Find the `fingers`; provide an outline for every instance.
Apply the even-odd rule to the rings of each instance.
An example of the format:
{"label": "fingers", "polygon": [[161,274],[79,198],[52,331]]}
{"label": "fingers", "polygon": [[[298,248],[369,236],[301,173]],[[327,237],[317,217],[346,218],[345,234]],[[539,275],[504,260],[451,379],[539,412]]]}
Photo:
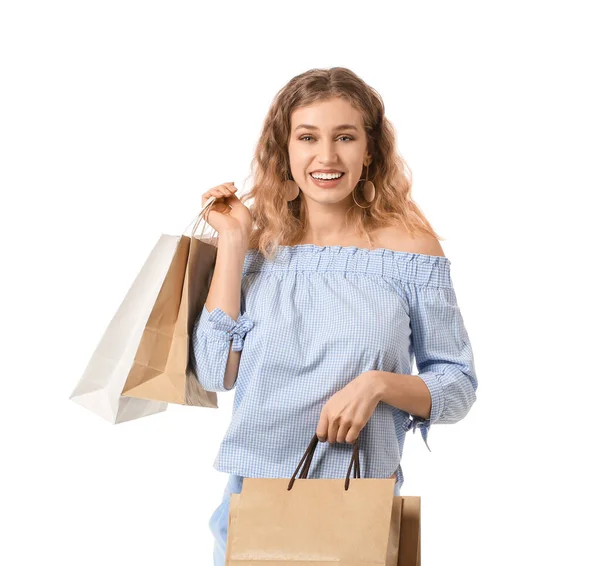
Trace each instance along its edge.
{"label": "fingers", "polygon": [[240,207],[246,207],[237,196],[235,193],[238,189],[231,183],[229,187],[228,186],[229,194],[228,198],[226,202],[232,209]]}
{"label": "fingers", "polygon": [[207,200],[213,195],[216,199],[223,199],[225,200],[232,197],[235,197],[235,193],[237,190],[232,181],[231,183],[225,183],[217,186],[203,194],[202,201],[203,206]]}

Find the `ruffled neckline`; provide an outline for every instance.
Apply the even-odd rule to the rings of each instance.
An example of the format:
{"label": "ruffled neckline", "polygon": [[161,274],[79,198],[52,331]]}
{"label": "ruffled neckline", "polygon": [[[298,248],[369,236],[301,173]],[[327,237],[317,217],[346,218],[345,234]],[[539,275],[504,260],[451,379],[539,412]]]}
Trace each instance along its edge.
{"label": "ruffled neckline", "polygon": [[291,246],[280,245],[273,261],[264,257],[257,248],[248,248],[244,262],[243,274],[262,272],[282,272],[289,271],[361,273],[380,276],[417,284],[448,287],[452,286],[450,275],[451,260],[444,256],[438,256],[380,248],[370,249],[353,246],[302,244]]}
{"label": "ruffled neckline", "polygon": [[[373,249],[352,246],[328,245],[321,246],[314,244],[298,244],[293,246],[287,246],[279,245],[280,250],[286,249],[290,253],[298,253],[319,251],[328,250],[356,253],[357,252],[381,255],[381,254],[390,253],[396,256],[414,260],[441,263],[446,263],[451,264],[451,261],[445,256],[439,256],[394,250],[382,247]],[[258,252],[258,249],[251,249],[247,251]]]}

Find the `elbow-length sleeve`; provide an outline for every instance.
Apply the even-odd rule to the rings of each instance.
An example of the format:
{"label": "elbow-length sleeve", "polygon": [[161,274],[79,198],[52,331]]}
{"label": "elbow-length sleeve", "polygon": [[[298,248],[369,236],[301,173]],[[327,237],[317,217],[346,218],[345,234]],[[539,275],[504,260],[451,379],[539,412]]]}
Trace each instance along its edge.
{"label": "elbow-length sleeve", "polygon": [[[228,391],[224,385],[225,372],[230,349],[230,344],[233,339],[232,351],[239,351],[243,349],[245,335],[254,327],[254,322],[245,314],[239,316],[237,322],[219,307],[210,312],[204,306],[194,325],[192,333],[191,364],[200,384],[207,391],[219,392]],[[237,379],[232,388],[236,385]]]}
{"label": "elbow-length sleeve", "polygon": [[427,442],[428,433],[432,423],[453,424],[464,418],[476,400],[477,380],[471,343],[459,308],[449,272],[446,272],[446,285],[410,284],[406,286],[411,332],[411,341],[419,376],[429,388],[432,403],[430,415],[428,419],[412,415],[407,430],[420,428],[422,437],[427,447],[431,451]]}

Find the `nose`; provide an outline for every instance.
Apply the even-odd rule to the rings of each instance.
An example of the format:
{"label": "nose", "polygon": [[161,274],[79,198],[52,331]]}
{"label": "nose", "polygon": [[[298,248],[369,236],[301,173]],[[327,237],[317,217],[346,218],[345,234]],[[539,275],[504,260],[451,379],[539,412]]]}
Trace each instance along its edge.
{"label": "nose", "polygon": [[337,156],[335,144],[335,141],[323,141],[320,148],[319,155],[319,161],[322,165],[326,166],[337,162]]}

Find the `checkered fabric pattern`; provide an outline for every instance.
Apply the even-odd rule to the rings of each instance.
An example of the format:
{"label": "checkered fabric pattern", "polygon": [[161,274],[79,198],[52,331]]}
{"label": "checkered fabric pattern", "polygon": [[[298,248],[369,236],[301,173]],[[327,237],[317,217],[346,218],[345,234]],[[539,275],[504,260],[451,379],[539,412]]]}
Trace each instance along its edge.
{"label": "checkered fabric pattern", "polygon": [[[379,248],[372,250],[354,247],[305,245],[280,246],[274,260],[268,260],[256,249],[247,250],[242,275],[241,311],[237,321],[217,307],[210,313],[205,306],[195,322],[192,335],[191,358],[200,384],[208,391],[224,392],[224,374],[232,339],[234,349],[242,352],[235,390],[232,418],[214,463],[215,469],[238,476],[272,478],[291,477],[316,430],[322,408],[329,398],[359,375],[371,369],[410,375],[415,361],[418,374],[430,390],[432,405],[430,418],[422,419],[381,401],[359,436],[361,478],[386,478],[395,472],[398,486],[403,483],[401,460],[406,432],[419,428],[426,447],[431,424],[453,424],[465,417],[475,401],[478,383],[471,346],[453,288],[448,258]],[[352,454],[352,444],[320,442],[317,446],[309,473],[310,478],[345,478]]]}

